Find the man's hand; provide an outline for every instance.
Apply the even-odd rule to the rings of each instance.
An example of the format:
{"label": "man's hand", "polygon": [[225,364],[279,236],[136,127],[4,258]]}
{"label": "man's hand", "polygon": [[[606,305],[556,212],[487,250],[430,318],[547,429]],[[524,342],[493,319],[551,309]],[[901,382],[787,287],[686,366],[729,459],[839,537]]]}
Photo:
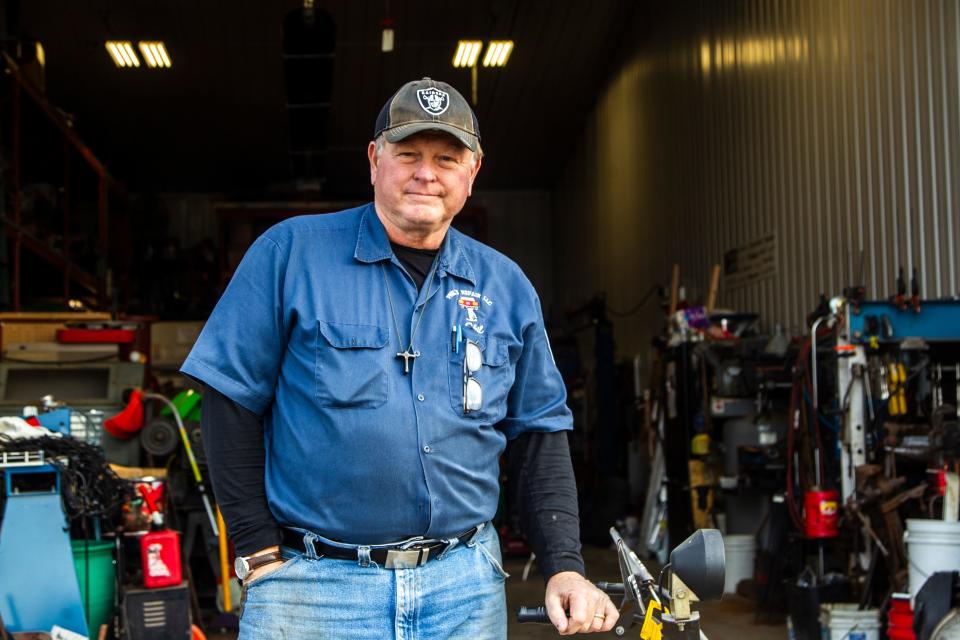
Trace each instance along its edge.
{"label": "man's hand", "polygon": [[619,617],[619,612],[608,596],[584,577],[575,572],[569,571],[556,574],[547,581],[545,600],[548,616],[561,635],[607,631],[612,629]]}

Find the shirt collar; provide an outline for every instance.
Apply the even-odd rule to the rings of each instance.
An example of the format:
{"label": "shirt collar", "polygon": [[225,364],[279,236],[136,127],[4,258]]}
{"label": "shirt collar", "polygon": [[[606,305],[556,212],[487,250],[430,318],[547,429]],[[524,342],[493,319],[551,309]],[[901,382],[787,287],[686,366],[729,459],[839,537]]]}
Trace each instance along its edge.
{"label": "shirt collar", "polygon": [[[354,258],[359,261],[370,263],[391,259],[393,255],[389,239],[372,202],[364,208],[359,226]],[[449,273],[476,284],[475,275],[470,261],[464,250],[462,234],[451,227],[445,237],[438,255],[438,277]]]}
{"label": "shirt collar", "polygon": [[438,270],[442,273],[449,273],[469,281],[472,285],[476,285],[476,277],[471,263],[464,249],[463,234],[451,227],[447,233],[439,255]]}
{"label": "shirt collar", "polygon": [[393,254],[387,234],[376,213],[373,203],[369,203],[362,211],[354,257],[359,261],[371,263],[390,259]]}

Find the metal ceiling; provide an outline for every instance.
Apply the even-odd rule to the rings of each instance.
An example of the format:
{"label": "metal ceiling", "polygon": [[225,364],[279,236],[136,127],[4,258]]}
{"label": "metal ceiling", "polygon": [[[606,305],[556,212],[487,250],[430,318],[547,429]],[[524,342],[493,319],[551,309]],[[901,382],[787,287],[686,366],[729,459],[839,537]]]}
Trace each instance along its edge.
{"label": "metal ceiling", "polygon": [[[75,117],[76,131],[134,191],[213,191],[248,194],[291,191],[289,126],[282,60],[283,16],[303,6],[297,0],[21,0],[20,33],[41,40],[46,52],[46,92],[52,102]],[[561,2],[508,0],[478,0],[473,2],[356,0],[318,0],[317,8],[331,13],[337,28],[324,196],[353,197],[369,194],[365,151],[379,107],[402,82],[424,76],[445,80],[470,96],[470,72],[452,69],[451,61],[458,38],[513,39],[517,45],[505,70],[480,69],[477,111],[487,157],[477,188],[551,188],[572,140],[576,139],[597,94],[616,64],[614,56],[626,26],[636,19],[636,1]],[[107,39],[164,40],[173,60],[172,70],[116,69],[103,46]],[[391,17],[397,44],[393,53],[380,53],[380,21]]]}

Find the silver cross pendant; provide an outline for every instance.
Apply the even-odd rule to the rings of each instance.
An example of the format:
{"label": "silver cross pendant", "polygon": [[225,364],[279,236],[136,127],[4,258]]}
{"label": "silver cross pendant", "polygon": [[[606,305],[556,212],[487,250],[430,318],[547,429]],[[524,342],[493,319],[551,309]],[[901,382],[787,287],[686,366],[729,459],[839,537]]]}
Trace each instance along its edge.
{"label": "silver cross pendant", "polygon": [[419,351],[410,352],[409,348],[403,352],[398,352],[396,355],[397,358],[403,358],[404,362],[404,375],[409,374],[411,365],[411,360],[415,360],[417,358],[421,355]]}

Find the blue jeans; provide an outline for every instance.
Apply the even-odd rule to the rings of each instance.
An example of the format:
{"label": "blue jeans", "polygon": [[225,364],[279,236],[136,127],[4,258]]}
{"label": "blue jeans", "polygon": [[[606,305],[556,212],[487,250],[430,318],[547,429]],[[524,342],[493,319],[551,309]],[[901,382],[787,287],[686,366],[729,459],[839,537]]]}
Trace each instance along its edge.
{"label": "blue jeans", "polygon": [[286,561],[280,568],[244,586],[239,640],[304,640],[342,638],[346,640],[435,640],[446,639],[499,640],[506,638],[506,605],[504,583],[507,576],[502,567],[499,540],[493,527],[488,522],[471,540],[448,549],[442,556],[414,569],[384,569],[372,563],[365,567],[356,561],[334,559],[298,553],[282,548]]}

